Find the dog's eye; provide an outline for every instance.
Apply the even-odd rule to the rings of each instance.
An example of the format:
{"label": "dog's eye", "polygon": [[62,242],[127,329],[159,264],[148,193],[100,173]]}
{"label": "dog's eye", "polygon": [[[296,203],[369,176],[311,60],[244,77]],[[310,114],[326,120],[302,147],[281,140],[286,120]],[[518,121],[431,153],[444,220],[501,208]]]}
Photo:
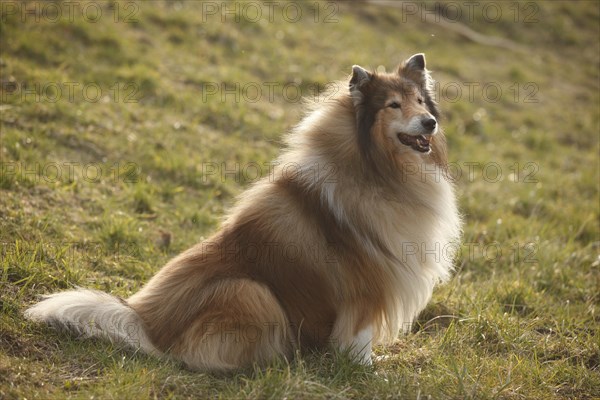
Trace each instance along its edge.
{"label": "dog's eye", "polygon": [[401,108],[401,107],[400,103],[396,102],[393,102],[389,104],[388,107],[397,109]]}
{"label": "dog's eye", "polygon": [[423,104],[423,99],[419,98],[418,101],[419,104]]}

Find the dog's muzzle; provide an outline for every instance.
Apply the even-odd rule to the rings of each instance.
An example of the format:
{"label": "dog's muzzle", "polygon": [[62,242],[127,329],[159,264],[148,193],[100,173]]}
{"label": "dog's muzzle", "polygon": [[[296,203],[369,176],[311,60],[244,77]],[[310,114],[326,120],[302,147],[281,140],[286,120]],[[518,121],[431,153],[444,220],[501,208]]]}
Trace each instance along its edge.
{"label": "dog's muzzle", "polygon": [[428,115],[420,120],[421,130],[422,134],[414,135],[403,133],[398,133],[398,138],[401,143],[410,147],[422,153],[427,153],[431,151],[431,140],[437,129],[437,123],[436,119]]}

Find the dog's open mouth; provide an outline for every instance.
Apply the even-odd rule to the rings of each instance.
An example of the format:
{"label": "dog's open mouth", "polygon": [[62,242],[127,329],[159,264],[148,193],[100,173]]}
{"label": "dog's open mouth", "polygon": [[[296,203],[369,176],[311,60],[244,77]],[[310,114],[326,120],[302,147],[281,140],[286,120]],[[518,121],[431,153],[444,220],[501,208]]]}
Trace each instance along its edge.
{"label": "dog's open mouth", "polygon": [[430,143],[432,135],[419,135],[415,136],[402,133],[399,133],[397,136],[401,143],[410,147],[415,150],[423,153],[427,153],[431,150]]}

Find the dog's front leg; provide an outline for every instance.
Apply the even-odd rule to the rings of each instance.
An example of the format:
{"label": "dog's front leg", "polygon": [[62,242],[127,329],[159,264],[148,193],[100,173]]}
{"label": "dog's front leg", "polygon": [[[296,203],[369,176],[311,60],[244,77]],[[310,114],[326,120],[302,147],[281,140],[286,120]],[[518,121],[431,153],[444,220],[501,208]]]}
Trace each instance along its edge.
{"label": "dog's front leg", "polygon": [[372,361],[371,357],[373,336],[373,329],[371,325],[368,325],[361,329],[353,335],[348,333],[354,331],[349,326],[343,326],[339,320],[335,330],[334,328],[333,338],[334,344],[340,351],[348,351],[351,356],[358,362],[367,365],[371,365]]}
{"label": "dog's front leg", "polygon": [[371,325],[368,325],[357,333],[353,339],[350,345],[351,353],[355,355],[357,361],[366,365],[372,365],[372,360],[371,356],[372,350],[373,330]]}

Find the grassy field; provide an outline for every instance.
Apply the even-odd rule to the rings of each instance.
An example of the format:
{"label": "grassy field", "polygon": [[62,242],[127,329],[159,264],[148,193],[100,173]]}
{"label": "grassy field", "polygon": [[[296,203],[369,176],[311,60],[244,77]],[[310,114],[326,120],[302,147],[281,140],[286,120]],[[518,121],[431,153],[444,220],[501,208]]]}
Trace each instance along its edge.
{"label": "grassy field", "polygon": [[[456,1],[437,10],[447,18],[436,24],[433,3],[360,4],[321,2],[281,3],[161,2],[0,2],[0,399],[286,398],[529,399],[600,399],[599,65],[599,2],[479,2],[458,14]],[[230,376],[197,373],[99,341],[83,341],[24,320],[22,311],[40,295],[80,285],[126,297],[136,291],[170,258],[215,230],[223,213],[241,191],[268,170],[268,163],[279,151],[282,135],[300,120],[302,108],[299,96],[313,96],[333,81],[347,78],[352,64],[389,70],[404,58],[423,51],[435,78],[450,148],[451,171],[455,177],[465,222],[464,238],[453,279],[436,290],[433,299],[409,335],[399,337],[394,346],[375,348],[381,359],[371,367],[357,366],[342,356],[316,355]]]}

